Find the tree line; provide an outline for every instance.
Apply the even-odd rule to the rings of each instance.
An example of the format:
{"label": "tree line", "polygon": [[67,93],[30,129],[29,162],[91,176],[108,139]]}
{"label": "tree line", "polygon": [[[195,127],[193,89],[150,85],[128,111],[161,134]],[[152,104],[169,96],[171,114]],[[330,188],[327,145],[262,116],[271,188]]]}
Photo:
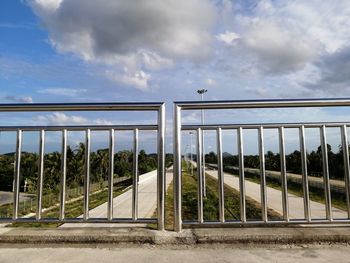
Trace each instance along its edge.
{"label": "tree line", "polygon": [[[69,145],[67,148],[67,167],[66,182],[69,187],[74,187],[83,186],[84,182],[85,144],[80,143],[78,149],[72,149]],[[27,192],[35,193],[37,189],[38,177],[39,154],[36,153],[22,152],[21,156],[20,173],[21,171],[20,181],[21,190],[22,192],[26,181]],[[57,151],[44,154],[44,192],[58,192],[60,183],[61,173],[61,153]],[[109,158],[109,149],[101,149],[90,153],[90,182],[103,182],[108,180]],[[15,153],[0,154],[0,191],[12,191],[14,174],[15,160]],[[133,152],[129,150],[123,150],[114,154],[114,177],[126,176],[131,177],[133,172]],[[141,174],[157,169],[157,154],[147,154],[144,150],[140,150],[138,158],[138,162],[139,174]]]}
{"label": "tree line", "polygon": [[[331,145],[327,144],[328,161],[330,178],[335,179],[344,179],[344,169],[343,150],[340,145],[337,152],[333,152]],[[320,145],[317,149],[307,153],[307,165],[308,175],[320,177],[323,173],[322,149]],[[287,171],[292,173],[301,174],[302,172],[301,159],[301,155],[300,151],[296,150],[286,156],[286,163]],[[269,151],[265,155],[265,166],[267,170],[278,171],[281,169],[280,162],[280,154]],[[260,162],[259,155],[244,155],[244,163],[245,167],[254,168],[260,168]],[[232,155],[224,152],[223,157],[223,166],[238,166],[239,162],[238,155]],[[206,163],[210,163],[217,164],[217,156],[215,152],[209,152],[205,157]]]}

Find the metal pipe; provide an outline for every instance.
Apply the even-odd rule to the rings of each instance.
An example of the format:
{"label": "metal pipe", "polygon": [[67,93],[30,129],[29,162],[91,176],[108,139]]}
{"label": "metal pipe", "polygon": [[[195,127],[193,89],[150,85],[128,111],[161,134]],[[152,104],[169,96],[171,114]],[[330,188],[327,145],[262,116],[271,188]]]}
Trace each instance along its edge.
{"label": "metal pipe", "polygon": [[218,128],[217,131],[217,159],[218,169],[219,197],[219,219],[221,223],[225,222],[225,215],[224,196],[224,180],[223,165],[222,146],[222,137],[221,128]]}
{"label": "metal pipe", "polygon": [[40,137],[39,156],[39,160],[38,179],[38,187],[37,185],[38,190],[37,197],[38,195],[37,202],[36,219],[39,220],[41,219],[42,213],[42,200],[43,190],[44,170],[44,165],[45,145],[45,130],[41,130],[40,133]]}
{"label": "metal pipe", "polygon": [[64,221],[65,217],[65,209],[66,189],[66,182],[67,162],[67,129],[62,130],[62,145],[61,164],[61,172],[60,191],[60,204],[59,219]]}
{"label": "metal pipe", "polygon": [[344,163],[344,171],[346,194],[347,206],[348,218],[350,218],[350,173],[349,154],[349,148],[347,134],[347,128],[345,124],[341,129],[342,142],[342,146]]}
{"label": "metal pipe", "polygon": [[243,143],[243,131],[241,127],[239,127],[237,131],[238,142],[239,160],[239,173],[240,201],[240,217],[242,222],[246,222],[246,210],[245,191],[245,182],[244,163]]}
{"label": "metal pipe", "polygon": [[181,108],[174,104],[174,121],[173,125],[174,125],[173,129],[174,135],[174,142],[173,146],[174,162],[173,174],[174,178],[174,230],[178,232],[182,231],[182,200],[181,196],[182,192],[181,189],[182,185],[181,157]]}
{"label": "metal pipe", "polygon": [[308,222],[312,221],[311,220],[310,199],[309,194],[308,180],[307,161],[307,157],[305,141],[305,127],[301,126],[299,129],[300,146],[301,158],[302,173],[303,189],[304,212],[304,216],[307,221]]}
{"label": "metal pipe", "polygon": [[316,122],[306,122],[304,123],[270,123],[248,124],[217,124],[209,125],[211,124],[201,125],[184,125],[182,126],[182,130],[186,131],[187,130],[195,130],[199,128],[203,130],[215,130],[219,127],[223,129],[239,129],[237,128],[241,127],[244,129],[258,129],[262,126],[265,129],[277,129],[282,126],[285,128],[298,128],[303,125],[306,128],[321,128],[322,126],[331,127],[340,127],[344,125],[349,126],[350,126],[350,122],[322,122],[324,123]]}
{"label": "metal pipe", "polygon": [[326,216],[327,220],[331,221],[333,220],[332,216],[331,201],[330,184],[329,177],[328,156],[328,149],[326,137],[326,129],[324,125],[320,130],[321,140],[323,170],[324,183],[325,199]]}
{"label": "metal pipe", "polygon": [[134,132],[134,137],[133,156],[133,183],[132,202],[132,217],[134,221],[136,221],[138,217],[138,182],[139,178],[138,171],[138,156],[139,152],[138,145],[138,129],[135,129]]}
{"label": "metal pipe", "polygon": [[187,101],[183,101],[175,102],[175,106],[176,105],[184,110],[190,110],[213,109],[227,109],[250,108],[278,108],[301,107],[323,107],[346,106],[350,106],[350,98],[340,98],[338,99],[289,99],[261,100],[248,100],[226,101],[205,101],[201,102]]}
{"label": "metal pipe", "polygon": [[13,214],[13,220],[19,219],[18,218],[18,212],[20,192],[20,175],[21,159],[22,139],[22,130],[19,129],[17,132],[16,147],[16,154],[15,169],[14,188],[14,195]]}
{"label": "metal pipe", "polygon": [[198,213],[198,220],[199,224],[204,222],[203,215],[203,170],[199,168],[202,167],[202,157],[201,159],[202,153],[202,133],[201,129],[198,129],[197,132],[197,181],[197,197],[198,207],[197,205]]}
{"label": "metal pipe", "polygon": [[84,175],[84,220],[87,220],[89,217],[89,201],[90,181],[90,146],[91,134],[90,129],[88,129],[86,130],[85,141],[85,156]]}
{"label": "metal pipe", "polygon": [[285,147],[284,127],[280,127],[279,130],[279,137],[280,157],[281,174],[282,188],[282,198],[283,216],[284,220],[288,222],[289,220],[289,215],[288,194],[287,181],[286,168]]}
{"label": "metal pipe", "polygon": [[113,129],[122,131],[135,130],[133,129],[137,128],[140,130],[158,130],[158,125],[77,125],[71,126],[73,125],[70,125],[66,126],[0,126],[0,131],[18,131],[16,130],[20,129],[23,131],[38,131],[42,130],[49,131],[61,131],[65,129],[69,130],[70,131],[86,131],[88,128],[92,131],[107,131],[111,129]]}
{"label": "metal pipe", "polygon": [[158,161],[157,178],[157,191],[158,195],[157,200],[158,230],[165,230],[165,204],[166,182],[165,159],[165,104],[162,104],[159,109],[158,114],[158,124],[157,145]]}
{"label": "metal pipe", "polygon": [[28,111],[32,112],[37,111],[157,111],[163,103],[159,102],[140,103],[138,102],[127,102],[125,103],[49,103],[51,104],[43,103],[36,103],[12,104],[0,104],[0,112],[19,112]]}
{"label": "metal pipe", "polygon": [[115,138],[115,134],[114,129],[111,129],[109,133],[109,161],[108,180],[108,199],[107,216],[108,220],[112,220],[113,218],[113,200],[114,174],[114,150]]}
{"label": "metal pipe", "polygon": [[267,200],[266,179],[265,160],[264,139],[264,131],[263,127],[258,128],[259,143],[259,147],[260,167],[260,183],[261,199],[262,219],[264,222],[268,222],[267,207]]}

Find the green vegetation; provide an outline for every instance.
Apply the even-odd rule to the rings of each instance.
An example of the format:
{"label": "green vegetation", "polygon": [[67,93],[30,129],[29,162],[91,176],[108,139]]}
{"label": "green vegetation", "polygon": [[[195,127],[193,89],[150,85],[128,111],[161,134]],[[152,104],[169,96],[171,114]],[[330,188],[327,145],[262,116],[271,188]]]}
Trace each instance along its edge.
{"label": "green vegetation", "polygon": [[[83,197],[81,197],[76,199],[71,202],[67,202],[65,206],[65,218],[75,218],[83,214]],[[104,190],[98,191],[94,193],[89,195],[89,208],[90,210],[106,202],[108,197],[108,190],[106,187]],[[10,225],[12,227],[56,227],[62,224],[60,223],[15,223]],[[119,183],[115,184],[113,194],[114,198],[124,192],[126,188],[132,184],[132,179],[130,178]],[[59,211],[59,206],[55,206],[50,209],[42,214],[42,218],[57,218]]]}
{"label": "green vegetation", "polygon": [[[344,173],[343,150],[340,145],[337,153],[333,152],[331,145],[327,144],[328,159],[329,169],[329,174],[331,179],[335,179],[344,180]],[[308,175],[318,177],[322,177],[323,173],[322,166],[322,150],[320,145],[316,151],[312,151],[307,153],[307,163]],[[296,150],[292,153],[286,155],[286,165],[288,172],[299,174],[303,173],[302,172],[301,161],[301,152]],[[280,154],[269,151],[265,155],[265,169],[273,171],[280,171]],[[245,167],[254,168],[259,168],[260,163],[259,159],[259,155],[244,155],[244,163]],[[223,162],[224,166],[238,166],[239,160],[237,155],[232,155],[227,153],[223,155]],[[217,164],[217,155],[213,152],[208,153],[210,154],[206,154],[206,163],[210,163]]]}
{"label": "green vegetation", "polygon": [[[44,160],[43,202],[41,207],[50,209],[47,216],[57,218],[58,216],[58,211],[50,208],[58,206],[59,200],[61,169],[61,154],[58,152],[45,153]],[[21,157],[20,191],[33,196],[30,200],[19,202],[19,216],[23,216],[36,211],[36,201],[38,178],[39,157],[37,153],[22,152]],[[84,177],[85,146],[82,142],[77,149],[67,148],[66,200],[68,206],[75,205],[68,202],[83,195]],[[100,149],[90,154],[90,194],[92,197],[95,193],[99,194],[105,192],[108,178],[109,158],[109,149]],[[15,153],[9,153],[0,155],[0,191],[12,192],[13,188]],[[125,150],[117,152],[114,156],[114,177],[116,182],[120,178],[132,178],[133,152]],[[157,169],[157,154],[147,154],[143,149],[139,153],[139,173],[142,174]],[[0,206],[0,217],[11,217],[13,208],[11,203]],[[74,210],[80,211],[78,208]]]}
{"label": "green vegetation", "polygon": [[[182,174],[182,216],[183,220],[194,221],[198,220],[197,213],[197,181],[196,176],[191,176],[187,169],[187,165],[183,163],[184,170]],[[203,215],[205,221],[218,221],[219,217],[219,205],[218,182],[207,174],[206,176],[207,195],[203,201]],[[225,213],[225,220],[240,220],[240,209],[239,192],[225,184],[224,189]],[[171,183],[167,191],[165,209],[165,225],[166,229],[171,230],[173,229],[174,219],[173,183]],[[246,213],[248,220],[259,220],[262,218],[261,213],[261,205],[248,197],[246,197]],[[270,220],[280,219],[281,217],[279,214],[270,209],[268,211],[268,216]],[[194,169],[194,174],[196,174],[196,169]]]}

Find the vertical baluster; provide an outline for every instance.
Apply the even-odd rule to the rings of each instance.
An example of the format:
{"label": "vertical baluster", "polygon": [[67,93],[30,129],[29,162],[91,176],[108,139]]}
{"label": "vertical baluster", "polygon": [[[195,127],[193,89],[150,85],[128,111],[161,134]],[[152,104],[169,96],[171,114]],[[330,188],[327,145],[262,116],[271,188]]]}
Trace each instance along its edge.
{"label": "vertical baluster", "polygon": [[89,217],[89,200],[90,182],[90,148],[91,142],[90,144],[91,138],[91,134],[90,129],[86,129],[85,140],[85,156],[84,175],[84,220],[87,220]]}
{"label": "vertical baluster", "polygon": [[157,186],[158,196],[157,196],[158,230],[164,230],[165,226],[165,203],[166,183],[165,160],[165,104],[163,103],[158,111],[158,123],[157,146],[158,161],[157,178]]}
{"label": "vertical baluster", "polygon": [[326,219],[330,221],[332,221],[331,199],[330,186],[329,175],[328,156],[328,152],[326,136],[326,128],[324,124],[320,129],[321,137],[322,159],[323,167],[324,187],[325,195]]}
{"label": "vertical baluster", "polygon": [[221,223],[225,222],[225,218],[224,195],[224,180],[223,165],[222,146],[222,132],[221,128],[217,128],[217,135],[216,133],[217,141],[217,157],[218,173],[219,193],[219,219]]}
{"label": "vertical baluster", "polygon": [[42,213],[42,202],[43,188],[44,168],[44,164],[45,144],[45,130],[41,130],[40,133],[40,137],[39,156],[39,160],[38,179],[38,189],[37,196],[38,196],[37,200],[37,204],[36,219],[39,220],[41,219]]}
{"label": "vertical baluster", "polygon": [[114,129],[111,129],[109,133],[109,161],[108,180],[108,207],[107,216],[108,220],[112,220],[113,218],[113,188],[114,184],[113,180],[114,174],[114,152],[115,134]]}
{"label": "vertical baluster", "polygon": [[138,181],[139,177],[138,170],[138,155],[139,151],[138,146],[138,129],[135,129],[134,132],[134,137],[133,156],[133,184],[132,203],[132,217],[134,221],[136,221],[138,217]]}
{"label": "vertical baluster", "polygon": [[282,188],[282,198],[283,216],[284,220],[288,222],[289,220],[289,213],[288,196],[287,179],[286,168],[285,147],[284,127],[280,127],[279,130],[279,139],[280,155],[280,159]]}
{"label": "vertical baluster", "polygon": [[17,132],[16,147],[16,152],[15,169],[14,188],[14,195],[13,214],[13,218],[15,221],[18,217],[18,213],[20,189],[20,171],[22,142],[22,130],[19,129]]}
{"label": "vertical baluster", "polygon": [[346,194],[348,218],[350,218],[350,173],[349,154],[348,144],[347,131],[347,126],[345,125],[344,124],[341,128],[342,141],[342,145],[344,162],[344,174],[346,187]]}
{"label": "vertical baluster", "polygon": [[203,175],[203,169],[201,169],[202,165],[202,156],[203,152],[202,145],[202,131],[199,127],[197,130],[197,177],[198,181],[197,182],[198,188],[197,186],[198,192],[197,190],[198,202],[198,221],[199,223],[203,223]]}
{"label": "vertical baluster", "polygon": [[304,212],[304,216],[307,221],[310,222],[311,220],[310,200],[309,195],[308,179],[307,164],[307,158],[305,140],[305,129],[303,125],[299,128],[300,148],[301,155],[302,175],[303,188]]}
{"label": "vertical baluster", "polygon": [[242,222],[246,222],[246,210],[245,191],[245,182],[244,163],[243,143],[243,132],[242,127],[238,127],[238,141],[239,161],[239,173],[240,201],[240,217]]}
{"label": "vertical baluster", "polygon": [[61,163],[61,171],[60,190],[60,210],[59,219],[64,221],[65,217],[65,209],[66,189],[66,182],[67,162],[67,129],[62,130],[62,144]]}
{"label": "vertical baluster", "polygon": [[259,141],[259,147],[260,167],[260,182],[261,200],[262,208],[261,206],[262,212],[262,219],[265,223],[266,222],[268,221],[267,208],[267,198],[266,181],[265,160],[264,139],[264,130],[262,126],[258,129]]}
{"label": "vertical baluster", "polygon": [[[182,199],[181,197],[182,193],[181,189],[182,185],[181,157],[181,107],[174,105],[174,125],[173,123],[174,131],[173,129],[174,135],[174,143],[173,147],[174,157],[174,166],[173,170],[174,182],[174,230],[178,232],[182,231]],[[199,169],[199,167],[196,168]]]}

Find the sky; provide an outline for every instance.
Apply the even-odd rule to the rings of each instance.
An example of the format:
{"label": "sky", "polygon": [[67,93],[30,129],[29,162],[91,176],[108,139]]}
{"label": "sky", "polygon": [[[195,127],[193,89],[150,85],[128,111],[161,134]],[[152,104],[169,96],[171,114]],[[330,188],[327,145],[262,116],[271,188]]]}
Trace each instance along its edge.
{"label": "sky", "polygon": [[[0,0],[0,103],[98,102],[163,101],[167,103],[167,150],[171,152],[172,101],[199,100],[196,90],[204,88],[209,91],[205,94],[205,100],[350,97],[350,2],[346,0],[289,0],[154,0],[150,1],[138,0],[131,1],[121,0]],[[125,123],[148,123],[156,121],[153,114],[110,114],[46,113],[42,114],[1,114],[0,125],[29,124],[106,124],[118,122]],[[321,109],[298,109],[291,113],[283,110],[266,111],[206,112],[206,122],[252,122],[296,120],[346,120],[348,113],[346,109],[337,110]],[[199,122],[199,112],[192,112],[184,115],[184,122]]]}

